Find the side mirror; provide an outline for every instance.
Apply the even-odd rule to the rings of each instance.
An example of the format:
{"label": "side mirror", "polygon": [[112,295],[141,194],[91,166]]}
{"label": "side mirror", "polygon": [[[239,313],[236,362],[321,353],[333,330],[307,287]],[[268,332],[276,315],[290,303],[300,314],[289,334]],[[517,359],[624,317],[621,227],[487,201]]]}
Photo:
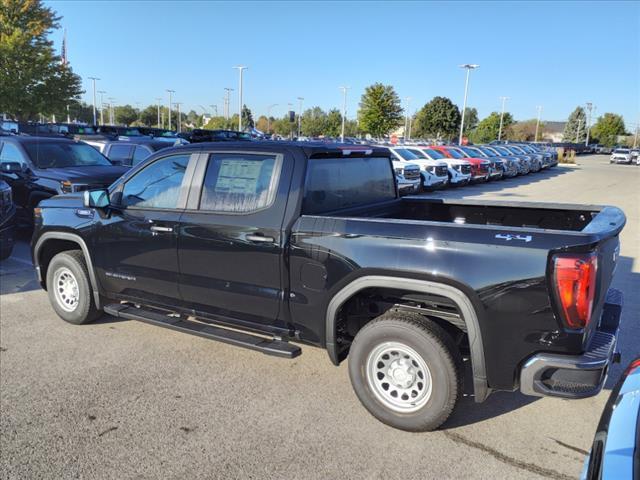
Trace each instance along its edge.
{"label": "side mirror", "polygon": [[21,163],[17,162],[4,162],[0,163],[0,170],[4,173],[23,173],[23,166]]}
{"label": "side mirror", "polygon": [[109,199],[108,190],[88,190],[84,192],[83,202],[84,208],[104,208],[108,207],[110,203]]}

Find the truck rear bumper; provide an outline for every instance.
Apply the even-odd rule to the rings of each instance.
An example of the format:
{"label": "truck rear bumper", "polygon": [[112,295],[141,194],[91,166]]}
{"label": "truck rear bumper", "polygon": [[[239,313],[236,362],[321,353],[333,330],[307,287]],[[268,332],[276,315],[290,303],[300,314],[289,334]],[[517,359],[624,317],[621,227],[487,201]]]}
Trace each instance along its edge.
{"label": "truck rear bumper", "polygon": [[520,389],[523,394],[535,396],[552,396],[566,398],[583,398],[595,395],[600,392],[606,380],[609,366],[614,362],[620,361],[616,352],[616,340],[622,307],[622,294],[619,290],[609,289],[598,329],[592,337],[587,351],[577,356],[548,353],[541,353],[534,355],[527,360],[522,368],[520,378]]}

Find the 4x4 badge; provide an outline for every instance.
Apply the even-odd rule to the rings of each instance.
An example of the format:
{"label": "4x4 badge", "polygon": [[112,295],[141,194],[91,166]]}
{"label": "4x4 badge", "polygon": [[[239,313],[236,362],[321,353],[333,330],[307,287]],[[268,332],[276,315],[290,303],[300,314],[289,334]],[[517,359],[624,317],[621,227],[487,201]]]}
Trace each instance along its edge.
{"label": "4x4 badge", "polygon": [[530,235],[525,235],[503,234],[497,234],[496,233],[495,238],[500,239],[507,240],[505,241],[518,240],[528,242],[532,241],[532,236]]}

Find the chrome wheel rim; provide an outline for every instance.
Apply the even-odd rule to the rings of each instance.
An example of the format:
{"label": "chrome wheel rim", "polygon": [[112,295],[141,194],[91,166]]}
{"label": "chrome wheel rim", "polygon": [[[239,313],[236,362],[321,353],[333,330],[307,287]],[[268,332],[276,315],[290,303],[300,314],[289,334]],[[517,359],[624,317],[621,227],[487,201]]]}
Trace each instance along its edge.
{"label": "chrome wheel rim", "polygon": [[55,297],[58,304],[64,311],[72,312],[77,308],[79,300],[79,290],[78,283],[73,273],[67,267],[60,267],[54,274],[54,280],[53,285]]}
{"label": "chrome wheel rim", "polygon": [[424,359],[414,350],[408,346],[398,342],[384,342],[373,349],[367,359],[366,375],[369,387],[379,401],[386,407],[394,411],[406,413],[417,411],[427,403],[431,396],[432,390],[432,380],[430,371]]}

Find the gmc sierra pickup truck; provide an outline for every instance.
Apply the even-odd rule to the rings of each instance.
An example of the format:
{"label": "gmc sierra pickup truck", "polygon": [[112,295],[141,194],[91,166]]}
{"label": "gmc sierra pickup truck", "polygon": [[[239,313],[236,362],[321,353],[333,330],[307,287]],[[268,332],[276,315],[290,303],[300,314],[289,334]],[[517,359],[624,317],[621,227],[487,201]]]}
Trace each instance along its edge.
{"label": "gmc sierra pickup truck", "polygon": [[469,368],[475,400],[482,403],[493,390],[518,390],[530,395],[578,398],[596,394],[601,389],[611,362],[617,360],[616,341],[622,301],[619,292],[609,289],[619,252],[619,234],[625,223],[625,215],[615,207],[461,201],[399,196],[389,150],[375,147],[283,142],[198,143],[161,150],[123,175],[107,189],[74,193],[43,200],[35,210],[35,227],[32,245],[33,262],[56,313],[68,322],[81,325],[106,314],[137,320],[287,358],[301,354],[299,343],[325,348],[334,365],[348,359],[350,380],[361,403],[378,419],[401,430],[420,431],[435,429],[448,418],[462,393],[464,369]]}

